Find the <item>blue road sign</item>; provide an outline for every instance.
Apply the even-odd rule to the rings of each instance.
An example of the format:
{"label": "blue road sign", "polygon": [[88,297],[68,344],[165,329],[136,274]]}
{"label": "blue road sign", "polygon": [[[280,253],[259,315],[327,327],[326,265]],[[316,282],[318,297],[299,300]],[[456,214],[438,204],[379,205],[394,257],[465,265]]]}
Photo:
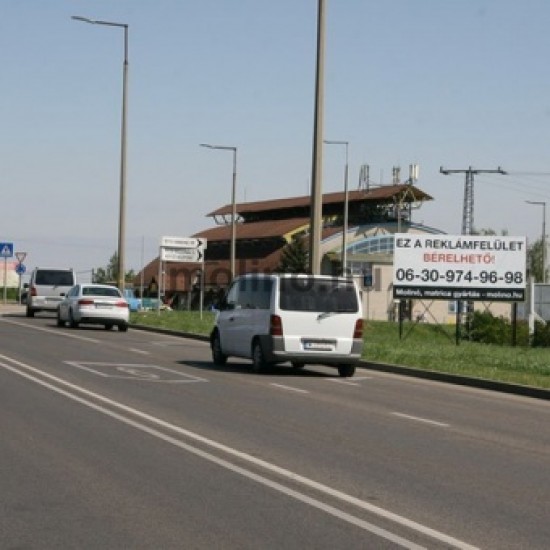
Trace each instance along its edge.
{"label": "blue road sign", "polygon": [[13,253],[14,247],[13,243],[1,243],[0,241],[0,257],[6,258],[10,258],[13,257]]}
{"label": "blue road sign", "polygon": [[26,271],[26,267],[24,264],[20,263],[18,263],[15,270],[18,275],[23,275]]}

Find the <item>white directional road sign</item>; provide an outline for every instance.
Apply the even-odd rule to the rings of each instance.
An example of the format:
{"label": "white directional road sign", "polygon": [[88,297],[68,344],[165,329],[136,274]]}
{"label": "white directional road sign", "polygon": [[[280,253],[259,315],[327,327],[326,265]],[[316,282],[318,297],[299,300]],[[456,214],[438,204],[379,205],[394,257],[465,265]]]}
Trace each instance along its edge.
{"label": "white directional road sign", "polygon": [[204,252],[208,240],[200,238],[173,237],[165,236],[161,237],[160,252],[160,261],[190,262],[195,263],[204,262]]}
{"label": "white directional road sign", "polygon": [[199,248],[202,249],[207,249],[207,239],[201,238],[196,238],[174,237],[165,236],[161,238],[161,247],[175,248],[190,249],[195,249]]}
{"label": "white directional road sign", "polygon": [[181,248],[161,247],[161,261],[191,262],[196,263],[204,261],[204,253],[202,249],[196,248]]}

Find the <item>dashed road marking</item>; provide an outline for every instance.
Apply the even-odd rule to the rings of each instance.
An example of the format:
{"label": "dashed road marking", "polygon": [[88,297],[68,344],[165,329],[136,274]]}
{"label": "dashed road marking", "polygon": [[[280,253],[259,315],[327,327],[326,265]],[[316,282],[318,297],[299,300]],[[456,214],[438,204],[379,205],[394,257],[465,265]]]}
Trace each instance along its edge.
{"label": "dashed road marking", "polygon": [[429,419],[414,416],[402,413],[395,412],[390,413],[395,416],[415,421],[424,423],[441,427],[450,427],[450,424],[440,422]]}
{"label": "dashed road marking", "polygon": [[309,391],[294,387],[284,385],[275,383],[271,383],[272,386],[291,391],[299,393],[304,393],[306,394],[310,393]]}

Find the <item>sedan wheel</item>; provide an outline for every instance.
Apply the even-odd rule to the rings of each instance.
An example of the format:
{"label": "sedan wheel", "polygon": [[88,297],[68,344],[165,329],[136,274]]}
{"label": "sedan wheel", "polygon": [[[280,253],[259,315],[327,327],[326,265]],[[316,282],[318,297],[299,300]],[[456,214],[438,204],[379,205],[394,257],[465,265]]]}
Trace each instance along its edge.
{"label": "sedan wheel", "polygon": [[57,313],[57,326],[60,327],[64,327],[65,325],[65,323],[61,318],[60,310],[58,308]]}
{"label": "sedan wheel", "polygon": [[69,310],[69,324],[71,328],[78,328],[79,324],[79,323],[74,319],[72,310]]}

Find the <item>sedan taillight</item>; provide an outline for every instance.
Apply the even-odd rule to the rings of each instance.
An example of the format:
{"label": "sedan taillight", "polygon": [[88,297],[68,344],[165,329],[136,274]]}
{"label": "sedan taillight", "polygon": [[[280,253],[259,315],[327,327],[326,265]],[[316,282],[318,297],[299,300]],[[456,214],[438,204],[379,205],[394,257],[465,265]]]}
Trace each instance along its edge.
{"label": "sedan taillight", "polygon": [[117,307],[120,307],[129,308],[129,304],[125,301],[124,300],[120,300],[113,304]]}
{"label": "sedan taillight", "polygon": [[81,306],[85,306],[94,305],[94,301],[91,299],[81,299],[78,301],[78,305]]}

